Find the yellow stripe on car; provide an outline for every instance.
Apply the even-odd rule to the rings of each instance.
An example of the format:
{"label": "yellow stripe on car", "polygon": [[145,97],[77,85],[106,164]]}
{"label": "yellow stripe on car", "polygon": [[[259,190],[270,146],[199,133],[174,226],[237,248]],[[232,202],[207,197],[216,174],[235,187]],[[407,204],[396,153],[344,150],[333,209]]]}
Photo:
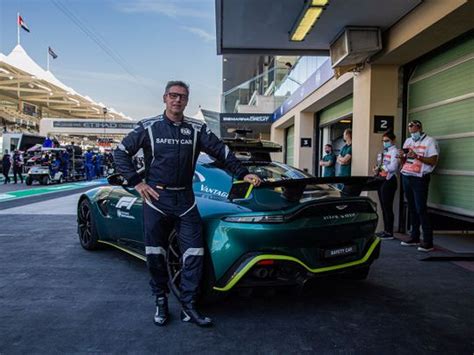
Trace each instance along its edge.
{"label": "yellow stripe on car", "polygon": [[106,244],[116,248],[129,254],[144,261],[146,261],[146,257],[132,251],[126,249],[113,243],[105,241],[98,240],[99,243]]}
{"label": "yellow stripe on car", "polygon": [[295,262],[306,268],[309,272],[314,273],[320,273],[342,269],[362,264],[366,262],[370,257],[374,250],[380,242],[380,238],[376,238],[368,250],[364,257],[358,260],[347,263],[337,265],[318,268],[313,269],[308,266],[298,259],[290,256],[280,255],[276,255],[266,254],[257,256],[250,261],[242,270],[235,274],[233,276],[229,282],[222,288],[218,287],[214,287],[214,290],[221,291],[228,291],[257,263],[262,260],[282,260]]}

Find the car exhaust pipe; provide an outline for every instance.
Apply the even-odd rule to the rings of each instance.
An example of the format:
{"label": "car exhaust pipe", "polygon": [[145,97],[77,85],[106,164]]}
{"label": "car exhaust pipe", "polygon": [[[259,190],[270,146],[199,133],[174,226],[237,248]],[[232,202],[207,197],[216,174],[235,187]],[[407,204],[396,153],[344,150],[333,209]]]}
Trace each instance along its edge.
{"label": "car exhaust pipe", "polygon": [[253,275],[258,278],[263,279],[268,278],[270,273],[268,269],[266,268],[260,267],[262,268],[257,268],[253,271]]}

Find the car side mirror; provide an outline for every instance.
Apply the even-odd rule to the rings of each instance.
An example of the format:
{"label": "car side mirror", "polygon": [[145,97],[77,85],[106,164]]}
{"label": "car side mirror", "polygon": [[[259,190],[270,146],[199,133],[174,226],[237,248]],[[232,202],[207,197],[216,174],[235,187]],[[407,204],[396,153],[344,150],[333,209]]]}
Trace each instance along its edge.
{"label": "car side mirror", "polygon": [[107,177],[107,180],[110,185],[117,186],[126,186],[127,184],[127,182],[125,178],[120,174],[116,173],[117,174],[113,174]]}

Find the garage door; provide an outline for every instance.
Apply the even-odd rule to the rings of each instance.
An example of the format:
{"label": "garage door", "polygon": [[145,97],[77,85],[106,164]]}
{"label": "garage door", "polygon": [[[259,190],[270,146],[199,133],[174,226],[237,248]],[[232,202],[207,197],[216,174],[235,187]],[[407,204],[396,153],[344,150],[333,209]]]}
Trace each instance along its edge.
{"label": "garage door", "polygon": [[446,50],[427,59],[417,66],[409,82],[408,93],[408,120],[420,119],[427,134],[435,137],[438,141],[440,149],[440,158],[439,163],[433,175],[429,196],[429,206],[441,210],[467,216],[474,217],[474,39],[471,37],[455,44]]}
{"label": "garage door", "polygon": [[285,147],[285,163],[289,165],[294,166],[294,126],[290,126],[292,127],[287,128],[286,132]]}
{"label": "garage door", "polygon": [[323,110],[319,112],[319,125],[320,127],[336,122],[341,119],[352,115],[353,107],[353,96],[351,95],[337,102],[332,104]]}

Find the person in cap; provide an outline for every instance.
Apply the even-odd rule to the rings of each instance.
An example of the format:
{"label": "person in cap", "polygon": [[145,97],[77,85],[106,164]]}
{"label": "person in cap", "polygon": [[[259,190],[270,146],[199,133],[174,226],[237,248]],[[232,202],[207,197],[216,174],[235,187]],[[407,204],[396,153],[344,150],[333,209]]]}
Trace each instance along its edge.
{"label": "person in cap", "polygon": [[[408,124],[408,128],[410,135],[406,140],[403,146],[403,149],[399,150],[399,162],[402,167],[401,172],[402,182],[405,195],[408,205],[408,209],[411,225],[410,239],[407,241],[402,241],[400,245],[407,246],[417,246],[419,251],[428,252],[433,250],[433,232],[429,217],[427,206],[428,194],[431,175],[437,164],[439,155],[439,148],[436,140],[425,133],[421,122],[417,120],[413,120]],[[422,242],[420,239],[420,224],[423,231]]]}

